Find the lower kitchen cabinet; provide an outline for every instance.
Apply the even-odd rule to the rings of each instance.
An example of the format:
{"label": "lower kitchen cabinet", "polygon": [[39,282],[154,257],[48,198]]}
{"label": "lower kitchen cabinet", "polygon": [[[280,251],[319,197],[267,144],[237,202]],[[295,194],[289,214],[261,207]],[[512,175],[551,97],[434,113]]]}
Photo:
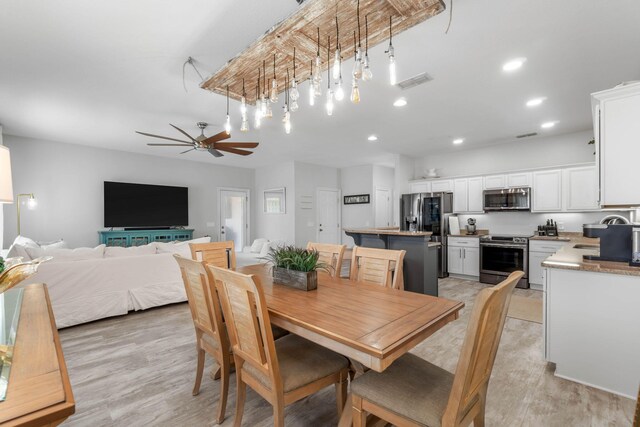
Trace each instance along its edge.
{"label": "lower kitchen cabinet", "polygon": [[448,270],[449,274],[479,277],[479,242],[478,238],[463,238],[457,237],[448,239]]}
{"label": "lower kitchen cabinet", "polygon": [[531,289],[538,290],[543,290],[544,278],[544,269],[541,264],[546,259],[556,252],[568,242],[564,241],[538,240],[530,240],[529,245],[529,261],[528,270],[529,282]]}

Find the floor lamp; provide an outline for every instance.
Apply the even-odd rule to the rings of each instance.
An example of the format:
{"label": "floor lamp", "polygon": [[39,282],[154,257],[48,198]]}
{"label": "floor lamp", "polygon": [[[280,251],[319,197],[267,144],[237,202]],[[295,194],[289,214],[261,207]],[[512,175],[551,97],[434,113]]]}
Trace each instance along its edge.
{"label": "floor lamp", "polygon": [[17,218],[17,233],[19,237],[21,234],[21,222],[20,217],[21,213],[20,206],[20,197],[28,197],[27,206],[29,210],[34,210],[37,205],[37,201],[33,193],[21,193],[16,196]]}

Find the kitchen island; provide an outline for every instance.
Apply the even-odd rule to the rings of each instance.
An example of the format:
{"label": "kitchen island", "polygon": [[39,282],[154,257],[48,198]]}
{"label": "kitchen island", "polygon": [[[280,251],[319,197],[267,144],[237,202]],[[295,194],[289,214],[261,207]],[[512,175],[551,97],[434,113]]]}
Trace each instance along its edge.
{"label": "kitchen island", "polygon": [[367,229],[344,229],[345,233],[354,239],[355,245],[365,247],[406,251],[403,268],[404,282],[404,290],[435,296],[438,296],[438,251],[441,243],[430,241],[432,232],[419,232],[401,231],[397,228],[369,228]]}
{"label": "kitchen island", "polygon": [[556,364],[555,375],[634,399],[640,382],[640,365],[637,358],[640,353],[640,308],[640,268],[619,262],[583,260],[583,255],[599,255],[597,239],[570,239],[557,252],[543,261],[544,275],[544,339],[546,360]]}

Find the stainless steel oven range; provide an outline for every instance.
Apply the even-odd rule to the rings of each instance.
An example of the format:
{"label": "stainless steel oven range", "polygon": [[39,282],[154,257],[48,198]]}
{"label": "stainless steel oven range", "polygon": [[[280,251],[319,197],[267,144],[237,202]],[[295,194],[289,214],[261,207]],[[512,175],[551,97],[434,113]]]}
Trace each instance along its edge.
{"label": "stainless steel oven range", "polygon": [[528,244],[529,236],[501,235],[488,235],[480,238],[480,283],[496,284],[503,281],[511,272],[521,270],[525,273],[522,279],[518,282],[517,287],[522,288],[529,288],[528,277]]}

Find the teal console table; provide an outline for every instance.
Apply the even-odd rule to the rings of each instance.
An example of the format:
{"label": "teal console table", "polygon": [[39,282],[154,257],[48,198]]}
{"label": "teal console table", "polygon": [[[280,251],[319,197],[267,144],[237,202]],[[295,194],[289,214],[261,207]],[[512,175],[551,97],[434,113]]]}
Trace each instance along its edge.
{"label": "teal console table", "polygon": [[104,244],[107,246],[114,246],[125,247],[146,245],[152,242],[167,242],[191,240],[193,237],[193,229],[174,229],[156,230],[150,229],[148,230],[133,230],[99,231],[100,240],[100,244]]}

